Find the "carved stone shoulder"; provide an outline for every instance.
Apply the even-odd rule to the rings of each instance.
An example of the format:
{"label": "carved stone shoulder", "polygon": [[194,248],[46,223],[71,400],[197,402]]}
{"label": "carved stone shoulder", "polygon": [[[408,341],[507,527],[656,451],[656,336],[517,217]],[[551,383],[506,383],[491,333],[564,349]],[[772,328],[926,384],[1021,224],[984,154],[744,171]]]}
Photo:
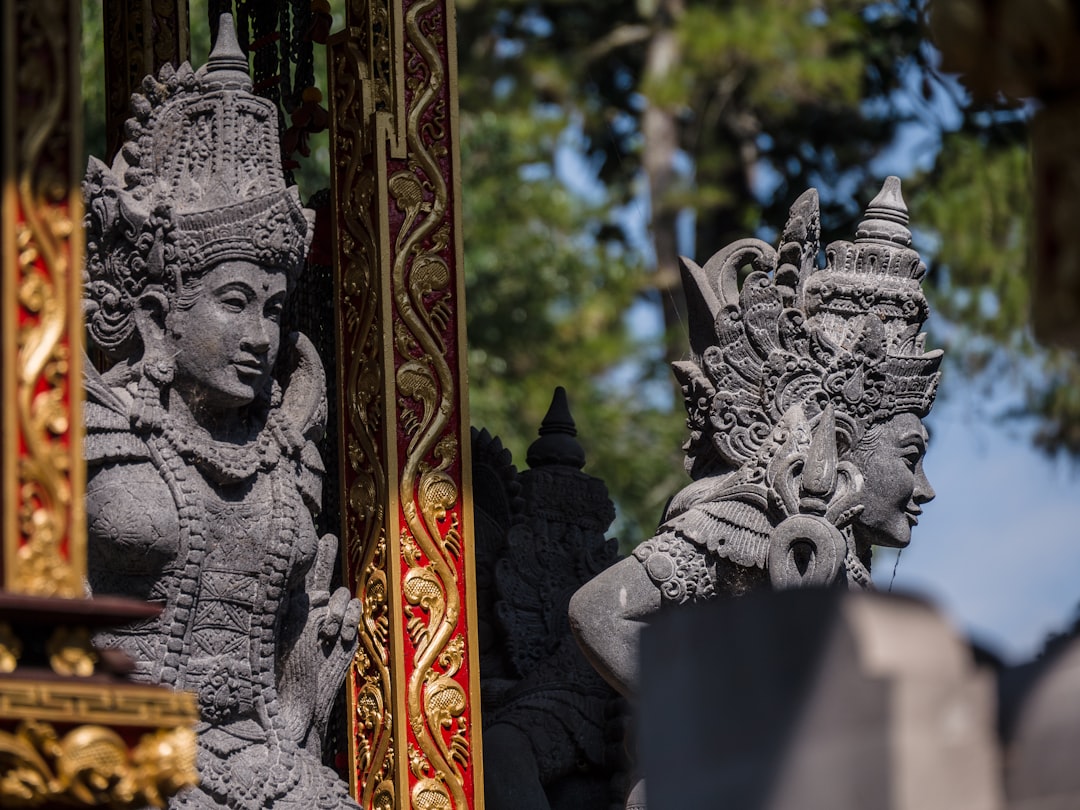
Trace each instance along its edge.
{"label": "carved stone shoulder", "polygon": [[128,409],[122,399],[106,382],[87,360],[84,381],[86,396],[84,404],[85,438],[84,457],[91,466],[112,462],[129,461],[143,461],[149,458],[148,450],[143,440],[132,432]]}

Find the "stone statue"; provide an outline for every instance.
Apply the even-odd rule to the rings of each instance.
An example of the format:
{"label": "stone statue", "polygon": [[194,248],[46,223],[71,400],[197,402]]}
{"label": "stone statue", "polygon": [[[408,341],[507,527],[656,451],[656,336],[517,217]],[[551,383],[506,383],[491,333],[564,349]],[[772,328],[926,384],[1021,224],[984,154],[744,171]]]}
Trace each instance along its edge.
{"label": "stone statue", "polygon": [[197,693],[202,720],[198,729],[200,786],[174,798],[172,808],[355,808],[346,784],[321,762],[321,737],[356,647],[360,605],[345,588],[329,591],[338,540],[316,534],[312,517],[320,508],[322,464],[314,445],[324,430],[326,404],[323,368],[310,342],[299,333],[282,338],[282,310],[303,266],[314,223],[294,187],[286,187],[281,167],[277,109],[255,94],[230,16],[224,15],[213,53],[203,69],[165,67],[133,97],[124,146],[111,168],[91,157],[85,183],[87,246],[85,309],[90,338],[115,364],[104,375],[88,372],[86,409],[88,478],[89,586],[95,594],[121,594],[161,605],[160,618],[101,635],[96,643],[121,650],[133,660],[135,678]]}
{"label": "stone statue", "polygon": [[564,391],[560,386],[527,457],[531,469],[518,473],[500,441],[484,431],[473,431],[473,475],[480,658],[484,725],[485,802],[489,810],[599,810],[621,804],[625,766],[621,741],[625,702],[604,682],[583,657],[570,631],[566,610],[572,594],[589,579],[618,560],[617,542],[604,536],[616,514],[603,482],[581,471],[586,461]]}
{"label": "stone statue", "polygon": [[926,353],[920,329],[929,311],[920,284],[926,268],[913,249],[898,178],[890,177],[868,208],[854,242],[838,241],[825,248],[826,266],[819,269],[819,216],[817,192],[809,189],[794,204],[777,250],[757,239],[737,240],[700,267],[684,259],[684,285],[689,305],[692,360],[673,364],[684,394],[691,437],[686,444],[686,469],[694,481],[674,496],[654,537],[580,589],[570,602],[571,623],[588,657],[606,679],[629,696],[637,690],[637,636],[642,623],[663,605],[703,601],[756,589],[845,583],[856,588],[868,588],[871,545],[906,547],[923,505],[934,495],[921,467],[928,437],[921,421],[931,407],[939,377],[940,350]]}

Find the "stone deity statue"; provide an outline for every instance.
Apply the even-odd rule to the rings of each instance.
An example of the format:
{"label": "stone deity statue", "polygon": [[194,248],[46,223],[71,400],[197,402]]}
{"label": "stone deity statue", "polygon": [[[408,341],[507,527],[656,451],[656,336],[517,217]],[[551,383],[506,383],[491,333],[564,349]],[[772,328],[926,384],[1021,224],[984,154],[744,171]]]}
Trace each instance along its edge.
{"label": "stone deity statue", "polygon": [[700,267],[684,259],[684,283],[689,305],[692,359],[673,366],[685,396],[690,437],[686,445],[686,469],[694,481],[674,496],[654,537],[581,588],[570,603],[571,624],[592,664],[615,686],[632,697],[637,684],[637,642],[640,625],[663,606],[741,594],[753,588],[844,584],[867,589],[872,545],[906,547],[923,505],[935,495],[921,467],[928,435],[921,421],[931,407],[939,377],[940,351],[925,353],[921,327],[929,311],[920,284],[926,268],[913,249],[898,178],[890,177],[867,210],[854,242],[838,241],[825,248],[826,267],[819,268],[819,211],[816,191],[808,190],[795,203],[777,249],[755,238],[734,242]]}
{"label": "stone deity statue", "polygon": [[84,305],[90,338],[115,364],[104,375],[88,372],[86,413],[88,477],[89,585],[95,594],[125,595],[161,605],[160,618],[99,636],[97,643],[120,649],[134,661],[135,678],[197,693],[202,721],[198,730],[200,785],[172,800],[173,808],[355,808],[346,784],[321,762],[321,740],[333,701],[356,649],[360,605],[345,588],[328,589],[338,548],[335,536],[317,536],[312,517],[320,509],[322,464],[315,446],[326,417],[325,378],[315,349],[302,334],[282,335],[282,310],[304,264],[314,222],[282,175],[276,107],[252,93],[247,60],[237,44],[231,17],[225,15],[206,67],[166,67],[134,96],[124,146],[111,168],[91,158],[85,183],[87,244]]}

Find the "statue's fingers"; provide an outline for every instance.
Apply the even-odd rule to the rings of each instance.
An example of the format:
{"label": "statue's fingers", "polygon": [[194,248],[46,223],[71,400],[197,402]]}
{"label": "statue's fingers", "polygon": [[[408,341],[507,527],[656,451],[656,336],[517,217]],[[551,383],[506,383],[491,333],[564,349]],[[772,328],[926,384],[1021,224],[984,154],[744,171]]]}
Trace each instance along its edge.
{"label": "statue's fingers", "polygon": [[328,591],[334,568],[338,546],[338,540],[335,535],[328,533],[320,537],[317,553],[308,576],[308,590],[317,590]]}
{"label": "statue's fingers", "polygon": [[331,596],[319,634],[326,640],[337,638],[341,632],[343,616],[347,611],[350,595],[346,588],[338,588]]}
{"label": "statue's fingers", "polygon": [[350,645],[356,638],[358,634],[359,623],[362,615],[362,604],[359,599],[351,599],[343,616],[340,636],[342,641],[346,645]]}

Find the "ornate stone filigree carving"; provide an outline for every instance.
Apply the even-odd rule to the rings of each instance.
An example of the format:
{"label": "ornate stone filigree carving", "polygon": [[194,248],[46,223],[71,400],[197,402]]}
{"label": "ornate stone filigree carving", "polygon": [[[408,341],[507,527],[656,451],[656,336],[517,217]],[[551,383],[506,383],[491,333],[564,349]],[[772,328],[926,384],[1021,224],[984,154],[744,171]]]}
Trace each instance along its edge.
{"label": "ornate stone filigree carving", "polygon": [[200,785],[176,800],[183,807],[259,808],[280,803],[342,808],[355,807],[344,783],[320,759],[331,706],[354,656],[361,606],[344,587],[330,591],[338,539],[316,534],[312,517],[320,510],[322,463],[316,447],[326,420],[325,380],[320,360],[307,337],[280,334],[286,296],[298,278],[312,234],[311,213],[300,205],[297,189],[286,186],[279,161],[277,112],[273,104],[252,94],[246,58],[236,43],[231,17],[225,15],[209,63],[196,72],[187,63],[146,78],[126,128],[128,139],[111,168],[92,158],[86,179],[88,249],[86,306],[90,336],[117,364],[105,374],[88,373],[88,507],[91,538],[89,580],[94,592],[133,596],[161,603],[162,616],[97,636],[98,644],[120,649],[133,660],[136,679],[195,691],[203,721],[198,730]]}
{"label": "ornate stone filigree carving", "polygon": [[492,810],[523,807],[591,810],[613,806],[620,798],[619,785],[625,765],[618,746],[626,705],[589,665],[571,636],[566,607],[576,589],[619,559],[616,542],[603,536],[616,514],[603,482],[581,471],[586,461],[563,389],[559,388],[527,457],[531,469],[518,473],[502,443],[485,432],[473,431],[473,488],[477,525],[477,591],[484,703],[485,767],[485,803]]}

